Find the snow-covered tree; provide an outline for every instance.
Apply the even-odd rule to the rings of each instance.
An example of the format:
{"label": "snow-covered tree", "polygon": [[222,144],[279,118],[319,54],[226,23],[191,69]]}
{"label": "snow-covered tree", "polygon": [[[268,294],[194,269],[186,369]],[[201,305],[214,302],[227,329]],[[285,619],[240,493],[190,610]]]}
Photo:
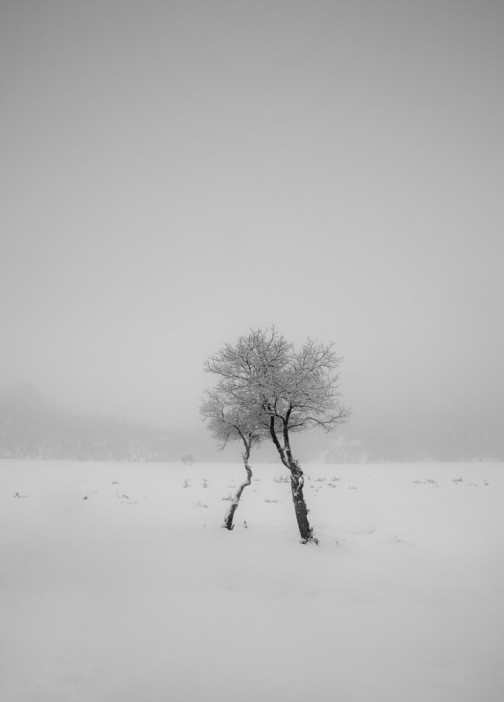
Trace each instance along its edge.
{"label": "snow-covered tree", "polygon": [[260,329],[240,338],[235,345],[227,344],[207,362],[207,370],[219,377],[219,390],[237,410],[249,412],[268,433],[284,466],[290,471],[291,490],[299,532],[304,543],[316,540],[308,518],[308,511],[304,495],[304,475],[298,460],[293,455],[291,434],[313,427],[320,427],[328,431],[345,421],[349,413],[341,404],[338,389],[338,371],[341,361],[331,344],[319,344],[309,339],[298,350],[274,329],[267,331]]}
{"label": "snow-covered tree", "polygon": [[241,483],[235,495],[225,516],[224,525],[228,530],[232,530],[234,516],[245,488],[251,484],[253,472],[249,462],[253,445],[258,443],[264,433],[259,417],[255,415],[246,407],[234,402],[232,396],[228,395],[222,387],[217,387],[207,392],[201,408],[201,414],[213,436],[225,446],[229,441],[238,440],[242,442],[243,446],[242,458],[247,477],[245,481]]}

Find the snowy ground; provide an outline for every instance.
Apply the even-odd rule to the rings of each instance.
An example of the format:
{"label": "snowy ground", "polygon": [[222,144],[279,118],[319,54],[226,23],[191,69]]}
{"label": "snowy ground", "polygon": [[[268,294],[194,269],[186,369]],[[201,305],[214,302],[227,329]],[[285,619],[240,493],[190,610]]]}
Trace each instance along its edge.
{"label": "snowy ground", "polygon": [[288,485],[278,480],[285,472],[277,465],[256,465],[254,485],[245,492],[233,533],[219,528],[231,493],[242,475],[239,464],[155,465],[0,461],[0,701],[5,702],[210,702],[364,701],[369,702],[500,702],[504,697],[503,635],[504,569],[504,464],[439,464],[344,466],[306,466],[308,503],[321,546],[303,546],[298,543]]}

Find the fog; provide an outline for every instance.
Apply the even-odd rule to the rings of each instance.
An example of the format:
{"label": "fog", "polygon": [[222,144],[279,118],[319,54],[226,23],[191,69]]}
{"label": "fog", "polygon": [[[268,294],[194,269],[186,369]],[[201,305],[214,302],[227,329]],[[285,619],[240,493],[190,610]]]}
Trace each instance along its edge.
{"label": "fog", "polygon": [[342,357],[342,392],[353,418],[339,433],[374,448],[375,454],[443,457],[504,456],[503,207],[503,5],[494,2],[390,3],[303,2],[29,3],[3,1],[0,15],[1,145],[2,207],[0,211],[0,386],[29,382],[53,401],[73,410],[154,424],[178,432],[202,432],[198,404],[208,382],[202,367],[208,355],[252,328],[273,325],[298,344],[307,336],[334,343]]}

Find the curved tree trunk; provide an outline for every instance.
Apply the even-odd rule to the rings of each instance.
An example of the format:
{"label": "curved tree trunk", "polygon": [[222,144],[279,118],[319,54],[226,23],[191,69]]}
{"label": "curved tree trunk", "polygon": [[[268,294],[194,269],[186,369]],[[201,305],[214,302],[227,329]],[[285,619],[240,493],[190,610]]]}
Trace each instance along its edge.
{"label": "curved tree trunk", "polygon": [[247,476],[246,481],[242,483],[238,489],[227,513],[223,525],[226,529],[231,530],[234,528],[233,520],[243,492],[245,488],[251,484],[252,480],[252,470],[248,462],[249,452],[243,454],[243,461]]}
{"label": "curved tree trunk", "polygon": [[314,534],[308,518],[308,511],[304,496],[304,475],[302,470],[298,463],[294,458],[291,451],[288,427],[284,421],[283,436],[284,445],[282,446],[278,438],[275,428],[274,418],[270,418],[270,435],[284,465],[290,472],[291,491],[297,523],[302,543],[313,543],[318,544],[318,541]]}

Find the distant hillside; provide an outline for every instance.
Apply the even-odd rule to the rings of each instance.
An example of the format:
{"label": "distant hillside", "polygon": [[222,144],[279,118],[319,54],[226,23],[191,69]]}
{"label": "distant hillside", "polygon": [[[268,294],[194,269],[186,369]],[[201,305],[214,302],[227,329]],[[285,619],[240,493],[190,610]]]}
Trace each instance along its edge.
{"label": "distant hillside", "polygon": [[18,386],[0,389],[0,458],[35,458],[97,460],[146,460],[157,461],[174,460],[191,451],[189,439],[147,426],[104,417],[92,416],[70,412],[49,402],[31,386]]}
{"label": "distant hillside", "polygon": [[[196,461],[240,462],[241,449],[239,443],[232,443],[222,452],[203,423],[185,431],[175,431],[107,417],[70,411],[50,401],[29,384],[0,388],[0,458],[148,461],[176,461],[191,455]],[[367,461],[444,460],[504,459],[504,445],[497,414],[488,424],[487,441],[483,443],[478,432],[471,431],[471,418],[443,416],[432,418],[415,417],[397,427],[390,417],[378,417],[366,423],[353,418],[350,424],[331,435],[318,431],[308,432],[295,438],[295,453],[302,462],[319,461],[330,463],[362,463]],[[254,452],[255,461],[277,462],[278,458],[271,442],[265,441]]]}

